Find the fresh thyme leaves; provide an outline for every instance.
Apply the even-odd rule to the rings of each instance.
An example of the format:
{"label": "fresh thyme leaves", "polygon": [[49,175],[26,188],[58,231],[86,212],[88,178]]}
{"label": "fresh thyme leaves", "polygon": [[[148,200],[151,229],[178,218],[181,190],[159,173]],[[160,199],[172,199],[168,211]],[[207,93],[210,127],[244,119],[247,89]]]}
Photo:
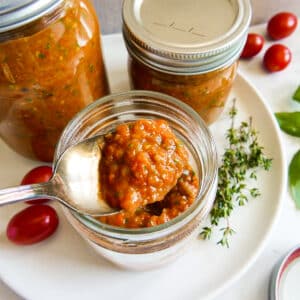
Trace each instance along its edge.
{"label": "fresh thyme leaves", "polygon": [[[210,239],[214,228],[219,228],[221,235],[221,239],[216,243],[229,248],[229,239],[235,232],[230,225],[230,217],[233,210],[238,206],[242,206],[246,204],[250,198],[257,198],[260,194],[258,189],[254,187],[249,187],[248,179],[257,180],[257,171],[260,169],[269,170],[272,163],[272,159],[266,157],[263,151],[263,147],[258,144],[258,134],[252,126],[252,118],[247,122],[242,122],[237,128],[235,125],[235,119],[237,112],[234,99],[233,105],[229,113],[231,121],[231,126],[227,131],[226,138],[228,142],[228,148],[226,148],[222,158],[222,162],[218,172],[218,185],[217,192],[214,204],[210,214],[210,225],[203,228],[199,236],[204,239]],[[220,228],[221,223],[226,225]]]}

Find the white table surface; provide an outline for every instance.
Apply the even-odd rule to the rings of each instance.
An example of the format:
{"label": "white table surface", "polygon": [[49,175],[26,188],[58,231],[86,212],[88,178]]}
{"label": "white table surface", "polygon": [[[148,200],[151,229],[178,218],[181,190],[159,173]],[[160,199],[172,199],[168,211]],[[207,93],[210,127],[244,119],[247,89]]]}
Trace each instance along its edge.
{"label": "white table surface", "polygon": [[[222,295],[218,296],[215,300],[261,300],[268,299],[268,288],[269,280],[272,269],[279,258],[292,247],[300,243],[300,211],[295,209],[294,203],[286,190],[284,202],[280,217],[264,250],[257,260],[243,276],[239,280],[232,284],[228,290],[224,291]],[[300,25],[297,30],[292,36],[280,41],[291,49],[293,56],[292,62],[285,71],[271,74],[266,72],[262,66],[262,58],[265,51],[273,42],[267,41],[261,53],[253,59],[246,61],[241,61],[239,68],[241,73],[259,90],[266,102],[274,112],[281,111],[292,111],[296,110],[300,111],[300,105],[290,99],[294,91],[300,83]],[[281,137],[284,145],[286,161],[289,163],[293,155],[300,147],[300,138],[292,137],[282,133]],[[0,280],[0,300],[19,300],[23,299],[17,295]],[[250,32],[256,32],[265,35],[265,25],[260,25],[251,28]],[[105,49],[105,37],[104,40],[104,50],[105,56],[109,56],[109,49]]]}

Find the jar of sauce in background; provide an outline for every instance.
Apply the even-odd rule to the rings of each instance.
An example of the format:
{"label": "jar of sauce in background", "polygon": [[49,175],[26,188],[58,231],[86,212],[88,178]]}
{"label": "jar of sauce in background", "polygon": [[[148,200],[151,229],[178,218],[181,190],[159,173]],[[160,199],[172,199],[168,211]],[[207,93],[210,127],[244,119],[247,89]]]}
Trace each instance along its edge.
{"label": "jar of sauce in background", "polygon": [[212,0],[208,1],[202,0],[167,0],[163,1],[157,0],[125,0],[123,4],[123,35],[129,54],[128,70],[132,89],[150,90],[162,92],[178,98],[188,104],[197,111],[207,124],[214,122],[221,113],[235,78],[237,70],[237,62],[246,40],[251,17],[251,6],[249,0]]}
{"label": "jar of sauce in background", "polygon": [[102,96],[108,94],[109,90],[101,48],[99,27],[98,20],[92,6],[88,0],[5,0],[1,2],[0,17],[0,136],[9,146],[23,156],[44,161],[52,161],[56,144],[65,126],[71,118],[85,106]]}

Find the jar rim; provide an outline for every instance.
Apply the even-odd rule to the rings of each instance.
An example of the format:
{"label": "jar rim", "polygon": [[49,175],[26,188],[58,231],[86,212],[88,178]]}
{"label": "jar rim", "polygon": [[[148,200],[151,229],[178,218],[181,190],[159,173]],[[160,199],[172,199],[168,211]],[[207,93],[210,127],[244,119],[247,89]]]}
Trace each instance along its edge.
{"label": "jar rim", "polygon": [[9,31],[19,28],[35,21],[46,15],[50,14],[60,6],[65,1],[63,0],[9,0],[5,0],[1,2],[2,6],[0,12],[0,34],[4,34]]}
{"label": "jar rim", "polygon": [[[188,222],[203,209],[205,205],[211,205],[212,203],[207,204],[204,200],[208,194],[216,190],[217,176],[217,152],[215,143],[209,130],[201,118],[191,107],[174,97],[157,92],[151,91],[144,91],[135,90],[120,93],[116,93],[100,98],[86,107],[76,115],[68,124],[64,130],[58,143],[56,148],[54,166],[59,157],[66,149],[65,141],[71,140],[73,144],[77,142],[72,136],[81,126],[84,118],[86,117],[96,109],[100,107],[104,108],[111,104],[118,108],[124,103],[126,99],[133,101],[136,97],[135,105],[138,100],[144,103],[159,105],[175,111],[179,114],[182,114],[196,124],[199,131],[197,134],[201,134],[203,139],[204,135],[210,152],[210,158],[208,171],[209,175],[205,179],[205,183],[201,178],[201,183],[197,196],[197,200],[185,211],[175,218],[163,224],[157,226],[142,228],[123,228],[102,223],[90,217],[71,211],[72,214],[77,220],[93,230],[93,231],[107,235],[109,234],[116,238],[133,240],[143,238],[152,238],[156,235],[160,235],[171,228],[175,230],[181,226],[183,222]],[[124,101],[118,104],[121,98]],[[161,112],[156,111],[157,115]]]}
{"label": "jar rim", "polygon": [[[189,40],[185,35],[189,35],[189,30],[183,33],[178,28],[170,32],[169,26],[154,26],[156,21],[151,23],[146,16],[147,9],[155,9],[149,15],[157,13],[159,22],[161,17],[158,11],[160,8],[165,11],[172,10],[173,5],[171,1],[165,3],[163,9],[160,3],[155,6],[150,1],[124,0],[123,5],[122,17],[123,19],[123,35],[125,42],[130,54],[152,68],[161,70],[168,73],[199,74],[206,72],[211,71],[227,66],[238,58],[245,44],[247,33],[251,18],[251,5],[249,0],[244,0],[224,1],[234,13],[230,20],[226,31],[220,31],[221,36],[216,36],[211,32],[212,38],[203,40],[202,36],[195,38],[193,35]],[[202,10],[206,9],[205,5],[192,0],[188,2],[197,5],[196,11],[188,10],[194,16]],[[179,17],[175,10],[175,13],[170,13],[174,20],[178,18],[181,23],[185,25],[189,16]],[[209,26],[202,30],[205,37],[206,31]],[[191,29],[194,28],[195,23],[191,23]],[[162,34],[162,27],[166,31]],[[172,39],[167,37],[172,35]],[[221,29],[222,24],[218,25]],[[163,20],[160,22],[167,22]]]}

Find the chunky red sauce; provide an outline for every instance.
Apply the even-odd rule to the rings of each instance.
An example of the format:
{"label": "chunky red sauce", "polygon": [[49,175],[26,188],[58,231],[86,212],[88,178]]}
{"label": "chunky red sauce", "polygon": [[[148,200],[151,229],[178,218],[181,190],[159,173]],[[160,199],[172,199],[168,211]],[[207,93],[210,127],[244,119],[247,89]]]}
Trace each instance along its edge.
{"label": "chunky red sauce", "polygon": [[99,218],[100,221],[117,226],[130,228],[147,227],[162,224],[177,216],[192,204],[198,191],[198,179],[189,164],[187,151],[185,147],[172,131],[167,122],[163,120],[139,120],[133,123],[119,125],[114,132],[106,135],[100,166],[100,183],[101,197],[107,201],[112,207],[118,207],[123,209],[121,213],[115,215]]}
{"label": "chunky red sauce", "polygon": [[177,74],[177,75],[165,73],[151,68],[141,63],[133,58],[129,58],[129,72],[132,88],[142,90],[151,90],[161,92],[172,96],[181,100],[192,107],[203,119],[208,124],[213,123],[219,116],[222,112],[236,75],[237,63],[234,63],[228,67],[202,74],[188,75]]}

